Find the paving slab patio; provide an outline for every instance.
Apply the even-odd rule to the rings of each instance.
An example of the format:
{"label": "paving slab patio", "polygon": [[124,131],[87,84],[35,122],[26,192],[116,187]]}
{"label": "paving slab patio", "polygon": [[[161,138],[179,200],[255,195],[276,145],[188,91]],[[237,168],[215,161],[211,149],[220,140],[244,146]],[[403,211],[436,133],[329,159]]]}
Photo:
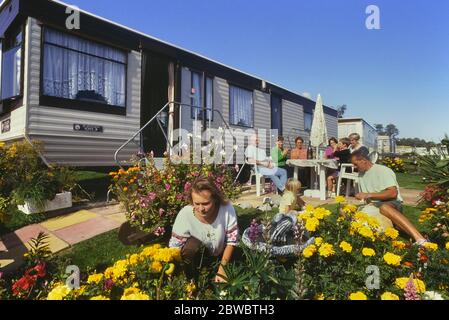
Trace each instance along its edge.
{"label": "paving slab patio", "polygon": [[93,219],[98,217],[98,214],[86,210],[82,210],[65,216],[53,218],[42,223],[40,225],[50,231],[54,231],[62,229],[70,226],[76,224]]}
{"label": "paving slab patio", "polygon": [[58,237],[71,245],[73,245],[96,236],[104,233],[118,228],[121,224],[120,222],[105,218],[101,217],[97,217],[77,224],[72,225],[62,229],[54,231],[54,234]]}

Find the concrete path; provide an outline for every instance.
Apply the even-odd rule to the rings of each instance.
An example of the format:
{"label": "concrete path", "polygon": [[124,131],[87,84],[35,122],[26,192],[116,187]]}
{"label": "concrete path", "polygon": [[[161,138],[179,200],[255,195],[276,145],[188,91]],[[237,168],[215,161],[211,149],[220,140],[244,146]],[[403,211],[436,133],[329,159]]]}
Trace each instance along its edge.
{"label": "concrete path", "polygon": [[23,261],[23,256],[29,249],[29,241],[34,238],[42,231],[49,236],[48,241],[49,247],[53,254],[78,243],[115,229],[119,228],[122,223],[126,221],[125,214],[118,205],[102,207],[86,210],[82,210],[66,215],[54,218],[38,224],[29,225],[9,234],[4,235],[0,239],[0,270],[8,272],[17,268]]}

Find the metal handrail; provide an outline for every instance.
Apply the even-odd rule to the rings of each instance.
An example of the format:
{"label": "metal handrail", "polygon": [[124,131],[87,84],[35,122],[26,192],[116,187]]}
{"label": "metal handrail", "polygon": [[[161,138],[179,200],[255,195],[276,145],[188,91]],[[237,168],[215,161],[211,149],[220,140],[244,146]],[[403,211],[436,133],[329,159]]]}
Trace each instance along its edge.
{"label": "metal handrail", "polygon": [[[114,160],[119,167],[123,169],[122,163],[118,160],[118,156],[121,151],[131,142],[135,142],[134,139],[144,131],[153,121],[157,120],[160,128],[163,133],[165,139],[171,150],[174,149],[166,134],[164,129],[163,129],[160,121],[158,117],[165,109],[171,105],[178,105],[181,107],[188,107],[203,110],[203,108],[201,107],[174,101],[170,101],[165,104],[146,124],[142,127],[129,139],[124,143],[115,151],[114,156]],[[236,139],[231,130],[228,124],[225,120],[221,112],[217,110],[212,109],[212,112],[217,113],[220,117],[227,130],[229,131],[235,143]],[[234,156],[235,151],[234,149],[230,159]]]}

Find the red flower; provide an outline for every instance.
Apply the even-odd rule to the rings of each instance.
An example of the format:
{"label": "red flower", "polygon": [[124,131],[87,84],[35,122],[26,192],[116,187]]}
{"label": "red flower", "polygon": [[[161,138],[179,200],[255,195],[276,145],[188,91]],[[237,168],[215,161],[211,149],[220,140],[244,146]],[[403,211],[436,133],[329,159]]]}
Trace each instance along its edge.
{"label": "red flower", "polygon": [[18,296],[25,292],[28,292],[32,286],[36,284],[37,277],[33,276],[25,275],[25,276],[16,281],[12,286],[13,296]]}
{"label": "red flower", "polygon": [[34,268],[34,270],[39,278],[42,278],[46,276],[46,267],[45,262],[39,262]]}

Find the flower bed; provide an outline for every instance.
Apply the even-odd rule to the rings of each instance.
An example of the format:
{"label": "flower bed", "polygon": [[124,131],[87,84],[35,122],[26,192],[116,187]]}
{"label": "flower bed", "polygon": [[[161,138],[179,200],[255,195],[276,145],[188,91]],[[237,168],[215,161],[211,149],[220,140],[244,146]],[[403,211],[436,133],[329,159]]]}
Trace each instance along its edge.
{"label": "flower bed", "polygon": [[166,157],[164,169],[158,170],[152,161],[143,168],[136,166],[131,167],[126,170],[122,169],[116,172],[111,172],[110,175],[113,179],[113,184],[109,187],[126,210],[128,219],[133,225],[157,236],[165,235],[167,228],[172,226],[178,212],[185,206],[189,204],[188,195],[191,185],[195,178],[201,175],[213,178],[219,189],[223,191],[226,197],[231,200],[235,199],[240,193],[240,186],[233,184],[236,173],[235,169],[224,165],[217,166],[213,165],[201,165],[173,164]]}
{"label": "flower bed", "polygon": [[342,214],[331,213],[320,208],[307,207],[306,211],[299,215],[308,230],[316,237],[316,242],[305,249],[302,255],[301,268],[303,268],[301,279],[305,298],[334,299],[384,299],[420,299],[427,290],[437,291],[448,295],[449,271],[448,261],[449,257],[448,244],[442,247],[435,243],[429,243],[421,247],[399,239],[399,232],[393,228],[387,228],[384,233],[380,231],[379,221],[362,212],[358,212],[358,207],[351,205],[342,205],[341,210]]}

